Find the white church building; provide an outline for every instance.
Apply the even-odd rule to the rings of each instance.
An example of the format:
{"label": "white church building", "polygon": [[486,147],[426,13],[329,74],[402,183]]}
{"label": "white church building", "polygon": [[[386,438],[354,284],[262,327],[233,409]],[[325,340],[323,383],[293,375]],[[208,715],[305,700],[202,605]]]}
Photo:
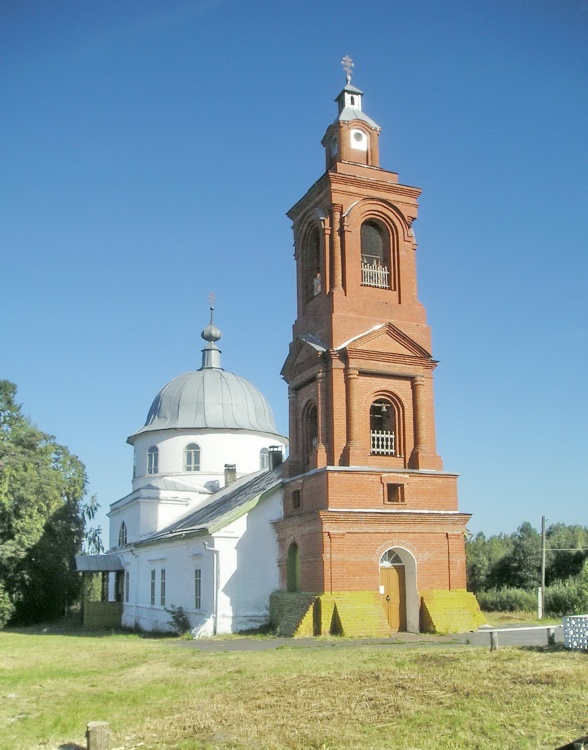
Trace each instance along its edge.
{"label": "white church building", "polygon": [[456,473],[445,470],[436,449],[431,332],[417,292],[415,223],[421,189],[400,183],[398,174],[379,167],[379,127],[362,109],[363,92],[351,84],[351,60],[345,57],[346,85],[337,98],[338,114],[323,136],[326,170],[287,214],[293,223],[298,313],[282,375],[288,385],[289,439],[278,434],[270,404],[250,382],[223,369],[213,314],[203,333],[202,367],[173,379],[155,397],[144,425],[127,439],[134,449],[133,491],[111,505],[109,552],[103,555],[77,557],[79,571],[102,574],[102,591],[96,591],[97,576],[85,575],[84,624],[88,626],[126,626],[149,630],[171,630],[170,611],[182,607],[195,637],[237,632],[272,623],[281,634],[381,636],[400,631],[454,632],[475,629],[483,620],[474,596],[466,590],[465,534],[470,515],[459,510]]}
{"label": "white church building", "polygon": [[222,334],[214,324],[212,306],[210,323],[201,334],[205,342],[200,369],[182,374],[163,387],[153,401],[144,425],[127,439],[134,449],[133,491],[111,505],[109,551],[106,555],[77,556],[78,571],[103,574],[103,602],[84,601],[84,621],[86,625],[118,625],[150,631],[170,630],[170,609],[181,607],[189,618],[194,636],[206,636],[261,627],[269,621],[269,595],[279,587],[277,538],[272,523],[282,518],[282,460],[288,441],[277,432],[272,409],[260,391],[246,379],[221,369],[221,353],[216,343]]}

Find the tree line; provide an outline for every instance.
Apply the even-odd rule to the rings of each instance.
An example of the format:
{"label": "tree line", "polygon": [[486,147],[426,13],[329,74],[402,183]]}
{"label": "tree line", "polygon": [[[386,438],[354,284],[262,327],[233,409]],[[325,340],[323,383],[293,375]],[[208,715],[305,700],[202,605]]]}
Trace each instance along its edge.
{"label": "tree line", "polygon": [[[482,608],[488,610],[535,610],[537,603],[537,589],[541,583],[542,542],[540,533],[529,522],[525,522],[512,534],[500,534],[487,537],[481,532],[466,541],[466,556],[468,589],[475,593]],[[552,615],[581,614],[588,610],[588,528],[578,525],[567,525],[556,523],[546,527],[546,540],[545,573],[546,583],[545,612]]]}
{"label": "tree line", "polygon": [[60,616],[80,598],[81,580],[75,569],[75,556],[85,546],[89,552],[101,550],[100,529],[88,527],[98,508],[95,498],[86,498],[87,480],[84,464],[64,446],[57,443],[53,436],[41,431],[25,416],[16,400],[17,387],[9,381],[0,379],[0,627],[9,624],[27,624],[50,620]]}

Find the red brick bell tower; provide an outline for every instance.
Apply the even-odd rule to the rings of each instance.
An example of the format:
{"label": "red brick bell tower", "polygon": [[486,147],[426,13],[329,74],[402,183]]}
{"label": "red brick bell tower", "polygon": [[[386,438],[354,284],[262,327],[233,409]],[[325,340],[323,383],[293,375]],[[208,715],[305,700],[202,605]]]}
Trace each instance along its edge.
{"label": "red brick bell tower", "polygon": [[314,632],[381,633],[389,630],[449,629],[439,627],[439,609],[463,612],[465,595],[464,531],[469,516],[457,512],[457,475],[445,472],[436,450],[433,387],[435,365],[425,311],[417,296],[415,253],[417,248],[412,226],[417,217],[419,189],[399,183],[398,174],[380,168],[378,146],[380,127],[363,111],[363,92],[351,84],[351,61],[346,57],[347,83],[337,98],[338,115],[323,137],[327,170],[287,214],[293,223],[297,284],[297,318],[293,328],[293,339],[282,373],[290,389],[290,454],[286,469],[283,520],[277,524],[283,590],[315,595]]}

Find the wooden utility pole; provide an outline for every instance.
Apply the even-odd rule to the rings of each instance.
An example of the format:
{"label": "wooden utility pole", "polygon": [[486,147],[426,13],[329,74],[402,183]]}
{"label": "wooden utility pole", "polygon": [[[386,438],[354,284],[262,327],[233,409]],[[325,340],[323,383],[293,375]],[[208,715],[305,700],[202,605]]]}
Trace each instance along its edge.
{"label": "wooden utility pole", "polygon": [[540,601],[540,607],[538,613],[539,619],[542,619],[545,609],[545,591],[546,569],[546,520],[545,516],[542,516],[541,539],[541,578]]}

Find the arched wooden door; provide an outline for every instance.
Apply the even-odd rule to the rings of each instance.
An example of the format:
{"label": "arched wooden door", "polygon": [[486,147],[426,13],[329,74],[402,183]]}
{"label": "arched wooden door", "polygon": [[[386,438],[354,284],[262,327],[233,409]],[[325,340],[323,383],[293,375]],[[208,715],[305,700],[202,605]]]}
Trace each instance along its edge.
{"label": "arched wooden door", "polygon": [[383,557],[380,563],[380,590],[382,603],[390,629],[395,632],[406,630],[406,598],[405,567],[398,555],[390,549]]}

